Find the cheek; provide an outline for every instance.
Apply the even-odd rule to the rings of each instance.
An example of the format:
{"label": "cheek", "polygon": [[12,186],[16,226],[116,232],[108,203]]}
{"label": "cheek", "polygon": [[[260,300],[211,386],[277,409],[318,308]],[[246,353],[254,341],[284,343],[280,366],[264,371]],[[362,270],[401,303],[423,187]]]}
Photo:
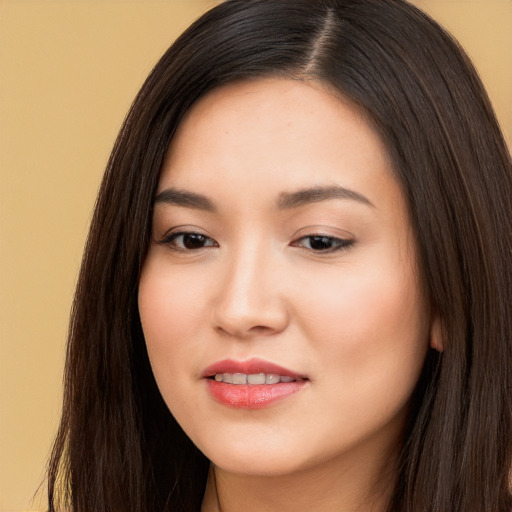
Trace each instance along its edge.
{"label": "cheek", "polygon": [[298,316],[303,318],[303,330],[308,332],[308,338],[316,340],[323,356],[322,364],[326,375],[335,375],[340,389],[355,389],[360,396],[383,393],[395,394],[396,389],[405,396],[412,391],[420,372],[428,346],[428,315],[413,271],[405,268],[389,266],[384,270],[377,265],[356,271],[340,272],[338,278],[317,279],[313,290],[309,288],[308,293],[302,295],[301,308],[305,313]]}
{"label": "cheek", "polygon": [[204,309],[200,302],[200,298],[205,295],[202,291],[201,279],[190,279],[187,273],[167,270],[164,264],[150,254],[144,266],[139,283],[138,305],[143,330],[150,361],[159,386],[173,374],[183,370],[183,363],[197,350],[196,343],[202,338],[197,334],[202,325],[200,320],[205,318]]}

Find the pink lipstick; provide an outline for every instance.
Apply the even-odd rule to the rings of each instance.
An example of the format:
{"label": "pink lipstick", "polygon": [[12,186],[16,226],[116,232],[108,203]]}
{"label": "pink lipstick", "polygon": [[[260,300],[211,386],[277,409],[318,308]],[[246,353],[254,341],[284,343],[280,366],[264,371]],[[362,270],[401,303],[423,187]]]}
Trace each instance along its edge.
{"label": "pink lipstick", "polygon": [[253,359],[246,361],[223,360],[212,365],[205,370],[202,375],[206,382],[209,391],[215,400],[225,405],[236,408],[257,409],[267,407],[292,395],[301,390],[308,380],[305,376],[269,362],[257,359]]}

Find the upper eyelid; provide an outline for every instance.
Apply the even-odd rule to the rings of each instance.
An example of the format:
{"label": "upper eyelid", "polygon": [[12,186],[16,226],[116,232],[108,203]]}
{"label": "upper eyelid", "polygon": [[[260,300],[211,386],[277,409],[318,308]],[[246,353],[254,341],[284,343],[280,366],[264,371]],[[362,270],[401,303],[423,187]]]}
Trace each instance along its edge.
{"label": "upper eyelid", "polygon": [[297,239],[306,237],[311,236],[322,236],[344,240],[355,239],[355,236],[350,231],[332,226],[318,224],[305,226],[296,231],[293,235],[293,239]]}
{"label": "upper eyelid", "polygon": [[164,231],[164,232],[161,238],[165,238],[177,234],[197,234],[205,236],[210,238],[214,238],[204,230],[196,226],[192,225],[184,224],[174,226]]}
{"label": "upper eyelid", "polygon": [[177,238],[178,236],[189,235],[197,235],[202,236],[207,239],[209,239],[215,241],[215,239],[211,236],[205,233],[200,231],[188,230],[180,230],[176,231],[172,229],[165,232],[161,239],[164,240],[171,238]]}

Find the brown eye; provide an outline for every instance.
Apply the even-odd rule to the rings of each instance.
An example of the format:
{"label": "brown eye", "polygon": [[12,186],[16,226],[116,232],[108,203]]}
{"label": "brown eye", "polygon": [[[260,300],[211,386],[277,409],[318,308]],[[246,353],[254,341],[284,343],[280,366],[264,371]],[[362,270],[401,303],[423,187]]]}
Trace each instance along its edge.
{"label": "brown eye", "polygon": [[214,240],[207,236],[199,233],[189,232],[177,232],[179,233],[174,233],[164,239],[161,243],[172,247],[178,250],[196,250],[208,247],[214,247],[218,246]]}
{"label": "brown eye", "polygon": [[323,235],[310,235],[301,238],[296,242],[293,245],[307,249],[316,252],[333,252],[348,248],[353,244],[353,240],[344,239]]}

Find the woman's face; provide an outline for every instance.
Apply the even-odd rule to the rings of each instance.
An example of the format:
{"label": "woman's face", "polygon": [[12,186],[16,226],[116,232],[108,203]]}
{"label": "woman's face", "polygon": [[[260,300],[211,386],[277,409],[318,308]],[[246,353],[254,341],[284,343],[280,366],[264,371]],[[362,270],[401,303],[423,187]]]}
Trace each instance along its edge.
{"label": "woman's face", "polygon": [[332,96],[318,83],[276,79],[263,79],[224,86],[204,97],[190,110],[174,137],[163,166],[155,202],[151,246],[140,278],[139,308],[150,360],[159,389],[171,412],[196,445],[220,468],[237,473],[267,475],[288,474],[327,463],[344,464],[355,458],[372,466],[395,449],[404,423],[408,401],[419,376],[428,345],[430,320],[419,277],[416,250],[403,194],[392,173],[386,151],[375,132],[352,105]]}

